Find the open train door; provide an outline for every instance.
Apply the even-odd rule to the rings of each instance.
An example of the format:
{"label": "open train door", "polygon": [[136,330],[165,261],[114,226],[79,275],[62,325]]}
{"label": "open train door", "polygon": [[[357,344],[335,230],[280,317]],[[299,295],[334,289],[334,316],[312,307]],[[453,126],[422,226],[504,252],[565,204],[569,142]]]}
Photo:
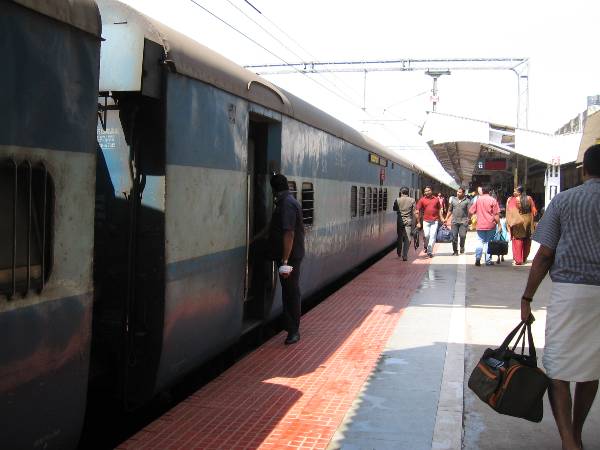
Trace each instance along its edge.
{"label": "open train door", "polygon": [[244,331],[248,330],[259,324],[266,316],[271,309],[276,285],[276,268],[274,263],[270,258],[268,244],[268,228],[273,206],[273,198],[269,182],[271,174],[280,170],[281,160],[281,122],[279,117],[272,117],[263,113],[255,112],[250,110],[248,132],[247,185],[246,260],[246,268],[244,290]]}

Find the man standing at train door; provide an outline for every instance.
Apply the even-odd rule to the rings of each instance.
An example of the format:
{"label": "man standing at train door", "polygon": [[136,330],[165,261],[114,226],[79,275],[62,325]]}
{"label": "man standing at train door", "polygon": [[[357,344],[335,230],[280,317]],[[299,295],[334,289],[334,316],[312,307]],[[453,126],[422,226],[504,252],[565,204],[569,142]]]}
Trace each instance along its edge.
{"label": "man standing at train door", "polygon": [[402,187],[400,191],[400,196],[394,201],[393,210],[397,212],[397,251],[398,257],[402,257],[403,261],[407,261],[410,239],[412,235],[412,228],[414,217],[415,200],[411,197],[409,197],[409,189],[406,187]]}
{"label": "man standing at train door", "polygon": [[415,212],[415,217],[418,229],[421,227],[420,219],[421,213],[423,217],[423,222],[422,226],[424,235],[425,242],[427,242],[426,252],[429,257],[433,258],[433,247],[436,241],[436,237],[438,226],[438,222],[443,222],[441,207],[438,198],[433,196],[431,186],[426,186],[424,190],[424,196],[420,198],[416,205]]}
{"label": "man standing at train door", "polygon": [[272,257],[277,263],[282,292],[283,313],[285,328],[288,333],[285,344],[290,345],[300,341],[299,329],[301,312],[301,296],[299,284],[301,263],[305,253],[304,244],[304,230],[302,208],[300,204],[294,197],[289,190],[287,178],[281,174],[276,174],[271,177],[270,182],[275,199],[275,205],[269,229],[269,244]]}

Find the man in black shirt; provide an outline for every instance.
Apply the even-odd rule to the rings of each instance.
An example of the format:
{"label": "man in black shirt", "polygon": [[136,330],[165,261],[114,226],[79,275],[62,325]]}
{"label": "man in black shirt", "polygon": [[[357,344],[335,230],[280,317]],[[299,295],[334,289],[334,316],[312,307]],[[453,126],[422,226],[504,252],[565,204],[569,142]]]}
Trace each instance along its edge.
{"label": "man in black shirt", "polygon": [[289,345],[298,342],[300,338],[299,330],[301,310],[301,296],[299,284],[301,263],[304,256],[304,231],[302,209],[300,204],[289,191],[287,178],[280,174],[276,174],[271,177],[270,183],[275,197],[275,205],[269,231],[269,242],[272,258],[277,262],[282,291],[283,313],[285,328],[288,334],[284,344]]}
{"label": "man in black shirt", "polygon": [[415,200],[411,197],[409,197],[409,189],[406,187],[402,187],[400,191],[400,196],[394,201],[393,210],[397,212],[397,255],[402,257],[403,261],[407,261],[410,240],[412,235],[412,229],[414,217]]}

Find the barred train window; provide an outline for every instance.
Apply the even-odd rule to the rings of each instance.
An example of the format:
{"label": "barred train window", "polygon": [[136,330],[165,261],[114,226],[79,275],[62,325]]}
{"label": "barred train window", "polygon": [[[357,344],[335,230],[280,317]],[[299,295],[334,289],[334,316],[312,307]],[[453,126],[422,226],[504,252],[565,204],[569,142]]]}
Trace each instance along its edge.
{"label": "barred train window", "polygon": [[297,191],[296,182],[294,181],[288,181],[288,189],[295,199],[297,199]]}
{"label": "barred train window", "polygon": [[0,161],[0,209],[4,218],[0,221],[0,296],[5,295],[9,300],[18,294],[25,296],[32,288],[40,292],[48,278],[51,270],[53,230],[54,184],[44,165],[33,165],[28,161],[16,162],[12,160]]}
{"label": "barred train window", "polygon": [[356,217],[357,215],[357,186],[351,186],[351,200],[350,198],[351,205],[351,209],[350,207],[351,213],[351,217]]}
{"label": "barred train window", "polygon": [[372,196],[372,188],[370,187],[367,188],[366,209],[366,213],[367,215],[371,214]]}
{"label": "barred train window", "polygon": [[384,189],[383,200],[383,210],[386,211],[387,211],[388,205],[388,189],[386,188]]}
{"label": "barred train window", "polygon": [[313,184],[308,182],[302,182],[302,202],[303,222],[305,226],[309,226],[313,225],[314,219],[314,193]]}
{"label": "barred train window", "polygon": [[359,216],[361,216],[361,217],[365,215],[365,208],[366,204],[365,197],[365,189],[364,187],[360,187],[359,194]]}
{"label": "barred train window", "polygon": [[371,199],[371,204],[374,205],[370,208],[372,209],[374,215],[377,211],[377,188],[373,188],[373,196]]}

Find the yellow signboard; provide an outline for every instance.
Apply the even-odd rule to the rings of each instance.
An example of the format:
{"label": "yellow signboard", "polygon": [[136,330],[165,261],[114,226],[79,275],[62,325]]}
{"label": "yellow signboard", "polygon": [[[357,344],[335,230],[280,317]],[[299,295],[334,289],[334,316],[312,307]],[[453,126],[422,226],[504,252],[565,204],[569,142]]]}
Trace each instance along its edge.
{"label": "yellow signboard", "polygon": [[369,156],[369,162],[375,164],[379,164],[379,156],[375,154],[370,153]]}

